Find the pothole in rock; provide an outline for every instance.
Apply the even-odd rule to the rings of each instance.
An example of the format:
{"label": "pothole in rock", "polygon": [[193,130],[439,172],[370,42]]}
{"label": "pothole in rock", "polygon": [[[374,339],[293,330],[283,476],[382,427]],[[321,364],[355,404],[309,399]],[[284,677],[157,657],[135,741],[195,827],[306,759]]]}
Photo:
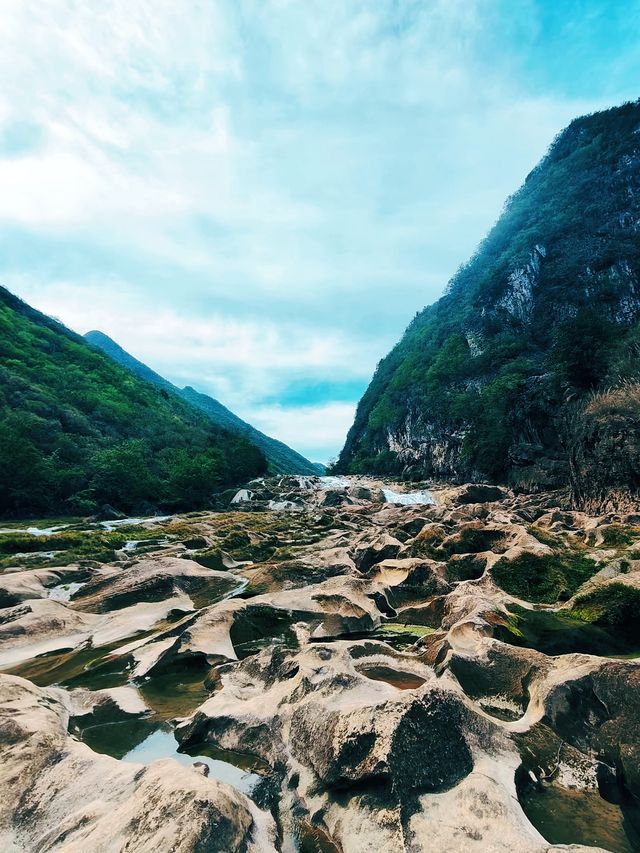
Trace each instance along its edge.
{"label": "pothole in rock", "polygon": [[371,663],[358,666],[356,668],[361,674],[372,680],[377,681],[385,682],[398,689],[404,690],[411,689],[416,689],[422,686],[427,680],[416,674],[408,671],[404,671],[387,665]]}
{"label": "pothole in rock", "polygon": [[109,755],[125,762],[148,764],[159,759],[172,758],[188,768],[197,763],[209,769],[206,775],[230,785],[256,800],[261,788],[267,783],[270,767],[256,757],[220,749],[209,743],[192,745],[187,748],[179,746],[171,726],[155,718],[142,718],[133,720],[118,720],[86,725],[79,729],[80,739],[96,752]]}
{"label": "pothole in rock", "polygon": [[597,791],[566,788],[555,783],[544,787],[532,780],[524,771],[517,781],[518,797],[523,810],[530,821],[550,844],[579,844],[598,847],[614,853],[631,853],[640,849],[640,836],[631,824],[628,816],[620,806],[605,800]]}
{"label": "pothole in rock", "polygon": [[525,713],[529,700],[528,684],[530,677],[531,668],[528,663],[503,652],[500,648],[488,649],[486,660],[480,661],[453,654],[449,662],[449,669],[456,678],[466,695],[475,702],[487,714],[502,721],[511,722],[520,719]]}
{"label": "pothole in rock", "polygon": [[201,662],[195,659],[188,659],[179,665],[176,663],[171,669],[152,676],[138,684],[138,689],[146,704],[158,719],[165,720],[185,716],[191,713],[209,697],[215,688],[213,682],[209,677],[210,671],[209,667],[204,667]]}
{"label": "pothole in rock", "polygon": [[175,610],[151,629],[136,632],[111,643],[94,647],[89,643],[75,648],[59,649],[36,656],[4,671],[30,680],[40,688],[58,684],[70,688],[79,687],[95,690],[118,687],[128,683],[133,664],[133,658],[128,655],[116,655],[117,650],[129,644],[133,641],[151,637],[172,628],[184,618],[184,614]]}
{"label": "pothole in rock", "polygon": [[298,640],[292,627],[295,617],[290,611],[278,610],[271,607],[259,605],[254,607],[248,608],[236,614],[233,624],[230,630],[230,638],[237,656],[241,660],[258,653],[268,646],[279,645],[289,649],[298,649]]}
{"label": "pothole in rock", "polygon": [[69,687],[83,687],[94,690],[105,689],[121,686],[127,683],[129,674],[133,662],[129,656],[111,657],[110,653],[124,642],[119,642],[95,648],[90,646],[77,649],[58,650],[38,656],[7,671],[11,674],[26,678],[41,687],[60,684]]}
{"label": "pothole in rock", "polygon": [[492,700],[484,699],[479,700],[478,704],[483,711],[489,715],[499,720],[506,722],[513,722],[519,720],[523,715],[523,709],[507,699],[501,699],[497,697]]}
{"label": "pothole in rock", "polygon": [[74,594],[84,587],[87,583],[75,582],[68,582],[53,587],[48,590],[48,597],[49,599],[61,602],[69,602]]}
{"label": "pothole in rock", "polygon": [[294,836],[297,850],[301,853],[342,853],[342,849],[335,844],[324,830],[315,826],[308,821],[299,820],[295,822],[294,831]]}

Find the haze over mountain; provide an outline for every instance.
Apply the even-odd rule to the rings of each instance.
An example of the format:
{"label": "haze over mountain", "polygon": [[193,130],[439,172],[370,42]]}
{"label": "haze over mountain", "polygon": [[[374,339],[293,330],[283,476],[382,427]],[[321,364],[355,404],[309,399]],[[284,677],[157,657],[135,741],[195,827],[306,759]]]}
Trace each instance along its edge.
{"label": "haze over mountain", "polygon": [[502,216],[475,253],[450,282],[444,297],[418,314],[400,342],[380,364],[360,404],[339,463],[340,471],[372,471],[456,479],[488,479],[526,488],[559,487],[571,480],[576,500],[610,498],[616,491],[637,493],[640,484],[640,100],[575,120],[555,140],[545,157],[506,204]]}
{"label": "haze over mountain", "polygon": [[205,413],[217,426],[243,436],[263,451],[268,461],[271,473],[288,473],[316,475],[324,472],[324,465],[314,464],[282,442],[267,436],[240,418],[215,399],[188,386],[180,389],[128,353],[108,336],[99,331],[93,330],[84,335],[85,340],[102,351],[116,362],[141,378],[170,392],[177,394],[190,404]]}

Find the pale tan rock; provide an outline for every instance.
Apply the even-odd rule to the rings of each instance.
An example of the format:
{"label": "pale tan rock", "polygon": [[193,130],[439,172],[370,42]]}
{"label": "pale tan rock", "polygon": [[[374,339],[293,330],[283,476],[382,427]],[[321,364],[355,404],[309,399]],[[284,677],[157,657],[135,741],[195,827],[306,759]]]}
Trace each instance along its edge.
{"label": "pale tan rock", "polygon": [[59,690],[40,690],[22,679],[0,675],[0,790],[0,849],[8,850],[120,853],[133,850],[145,853],[189,853],[198,849],[259,853],[275,850],[272,819],[233,788],[168,759],[157,761],[146,767],[95,754],[88,747],[69,736],[66,731],[68,713]]}

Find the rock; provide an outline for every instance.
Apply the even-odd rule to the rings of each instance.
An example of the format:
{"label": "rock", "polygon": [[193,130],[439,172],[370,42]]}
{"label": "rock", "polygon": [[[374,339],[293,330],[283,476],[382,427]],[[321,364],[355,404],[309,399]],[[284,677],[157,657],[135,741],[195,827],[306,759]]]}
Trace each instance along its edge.
{"label": "rock", "polygon": [[353,504],[352,498],[347,495],[346,490],[339,490],[327,489],[322,495],[319,502],[322,507],[336,507]]}
{"label": "rock", "polygon": [[186,853],[207,849],[213,853],[275,851],[272,818],[257,809],[246,797],[227,785],[208,778],[167,758],[145,767],[98,755],[66,733],[67,712],[62,691],[40,689],[21,679],[0,675],[0,786],[4,793],[0,805],[0,847],[5,850],[64,850],[70,853],[91,850],[135,850],[144,853]]}
{"label": "rock", "polygon": [[0,609],[11,607],[24,601],[37,598],[48,598],[51,593],[51,588],[67,583],[75,583],[85,581],[90,575],[90,570],[85,567],[77,565],[70,565],[63,568],[20,570],[12,571],[6,569],[0,576]]}
{"label": "rock", "polygon": [[482,484],[468,484],[460,489],[453,501],[458,505],[469,504],[475,504],[499,501],[506,499],[507,495],[506,491],[500,487]]}
{"label": "rock", "polygon": [[254,496],[253,492],[247,489],[241,489],[234,495],[230,502],[232,505],[244,503],[252,501]]}
{"label": "rock", "polygon": [[212,549],[196,554],[192,555],[192,559],[197,563],[207,568],[219,571],[228,571],[240,568],[244,563],[235,560],[230,554],[218,548],[210,548]]}
{"label": "rock", "polygon": [[36,599],[0,611],[0,666],[7,668],[27,658],[45,654],[57,650],[73,648],[87,641],[98,621],[95,615],[76,612],[57,601]]}
{"label": "rock", "polygon": [[204,536],[195,536],[182,541],[182,543],[187,550],[200,550],[210,548],[213,542]]}
{"label": "rock", "polygon": [[[614,824],[622,801],[626,819],[640,809],[639,664],[572,651],[624,654],[637,648],[636,612],[640,595],[637,513],[592,516],[568,510],[555,494],[515,495],[479,503],[456,503],[460,487],[435,487],[437,506],[377,504],[366,497],[378,487],[364,479],[333,484],[341,500],[318,509],[326,484],[287,476],[249,485],[253,497],[219,513],[200,512],[176,518],[170,532],[140,559],[126,551],[119,562],[27,569],[21,555],[0,577],[5,596],[34,596],[0,611],[0,667],[68,686],[46,690],[0,675],[0,784],[10,793],[0,804],[0,850],[123,850],[273,850],[277,815],[279,848],[374,853],[428,853],[432,851],[549,853],[553,849],[524,816],[530,786],[556,786],[559,797],[604,796]],[[94,724],[117,721],[131,727],[134,737],[168,721],[185,747],[211,746],[241,754],[265,778],[251,793],[260,807],[206,775],[208,762],[182,767],[166,759],[144,768],[96,754],[80,741]],[[540,606],[512,597],[521,587],[507,583],[523,567],[537,577],[541,565],[556,578],[558,569],[590,578],[562,605]],[[42,598],[62,577],[89,581],[69,602]],[[266,513],[267,501],[306,506],[305,513]]]}
{"label": "rock", "polygon": [[369,487],[357,484],[350,487],[347,490],[348,495],[356,500],[366,501],[372,503],[384,503],[385,499],[382,489],[373,487]]}
{"label": "rock", "polygon": [[293,711],[290,733],[293,757],[310,768],[323,786],[338,790],[348,789],[366,783],[372,786],[385,786],[383,800],[409,797],[418,792],[440,792],[452,787],[471,771],[473,764],[470,749],[465,739],[463,722],[465,715],[463,706],[454,695],[434,689],[424,696],[355,709],[346,706],[344,712],[325,709],[321,703],[310,702]]}
{"label": "rock", "polygon": [[154,559],[143,559],[114,575],[95,579],[86,584],[74,599],[73,608],[95,613],[103,613],[123,608],[138,603],[167,599],[179,593],[194,597],[204,604],[222,598],[238,585],[237,581],[227,573],[208,569],[191,560],[167,557],[161,557]]}
{"label": "rock", "polygon": [[396,608],[411,601],[421,601],[448,591],[449,586],[444,577],[444,564],[421,558],[406,558],[393,560],[384,560],[376,564],[372,573],[372,579],[387,589],[389,605]]}
{"label": "rock", "polygon": [[95,516],[95,521],[108,521],[121,520],[127,517],[126,515],[109,504],[103,504]]}
{"label": "rock", "polygon": [[374,540],[361,543],[352,550],[351,555],[355,565],[361,572],[367,572],[374,565],[384,560],[395,558],[398,554],[402,545],[398,540],[387,534],[381,534]]}

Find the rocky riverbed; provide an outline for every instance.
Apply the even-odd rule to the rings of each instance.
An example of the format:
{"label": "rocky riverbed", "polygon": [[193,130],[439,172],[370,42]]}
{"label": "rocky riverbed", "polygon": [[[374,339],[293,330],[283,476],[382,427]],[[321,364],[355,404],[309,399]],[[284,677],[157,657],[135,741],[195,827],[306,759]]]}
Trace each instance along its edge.
{"label": "rocky riverbed", "polygon": [[367,851],[506,851],[605,850],[622,853],[640,848],[640,514],[595,516],[568,510],[562,494],[518,495],[489,486],[415,488],[357,478],[285,478],[255,481],[219,497],[216,511],[161,518],[6,525],[0,533],[0,847],[8,851],[305,851],[360,853]]}

